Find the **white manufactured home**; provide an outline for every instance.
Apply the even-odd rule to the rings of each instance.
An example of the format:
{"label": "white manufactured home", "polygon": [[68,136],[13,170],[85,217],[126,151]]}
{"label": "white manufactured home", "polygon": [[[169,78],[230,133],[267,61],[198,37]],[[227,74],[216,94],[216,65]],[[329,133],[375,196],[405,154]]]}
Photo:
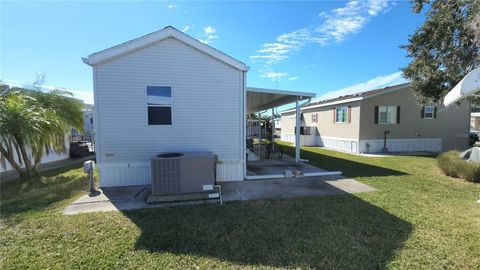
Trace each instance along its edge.
{"label": "white manufactured home", "polygon": [[[246,76],[249,68],[243,63],[171,27],[167,27],[158,31],[93,54],[82,60],[93,68],[93,74],[95,109],[95,129],[96,151],[101,187],[150,184],[150,159],[161,152],[178,151],[211,151],[218,156],[217,173],[217,181],[240,181],[248,178],[246,159],[246,115],[294,102],[311,98],[315,94],[246,87]],[[300,161],[298,148],[295,160]]]}

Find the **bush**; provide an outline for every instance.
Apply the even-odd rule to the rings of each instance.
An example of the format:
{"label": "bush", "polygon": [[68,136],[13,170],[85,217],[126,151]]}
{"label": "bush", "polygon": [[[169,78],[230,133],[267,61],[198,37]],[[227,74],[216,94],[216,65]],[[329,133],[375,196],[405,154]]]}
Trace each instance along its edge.
{"label": "bush", "polygon": [[446,175],[459,178],[462,178],[468,181],[473,182],[480,183],[480,164],[470,162],[463,160],[459,157],[460,152],[456,151],[449,151],[440,155],[437,159],[437,163],[439,167]]}

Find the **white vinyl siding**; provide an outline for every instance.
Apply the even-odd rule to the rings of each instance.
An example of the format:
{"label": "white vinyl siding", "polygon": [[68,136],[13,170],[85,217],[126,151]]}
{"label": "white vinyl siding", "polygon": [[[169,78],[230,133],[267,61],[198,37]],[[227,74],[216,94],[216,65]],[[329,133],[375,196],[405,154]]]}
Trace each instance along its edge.
{"label": "white vinyl siding", "polygon": [[378,118],[378,123],[381,124],[395,124],[397,121],[397,107],[395,106],[381,106],[379,107]]}
{"label": "white vinyl siding", "polygon": [[[140,167],[148,166],[150,158],[160,152],[171,151],[212,151],[221,160],[243,162],[242,147],[244,139],[242,135],[243,91],[243,76],[242,72],[173,38],[169,38],[95,67],[95,94],[97,125],[99,167],[101,176],[105,174],[105,179],[113,177],[115,173],[109,169],[102,173],[102,167],[130,168],[136,164]],[[156,86],[171,86],[173,101],[172,125],[147,125],[147,97],[145,90],[147,85]],[[126,178],[122,176],[121,184],[143,184],[146,180],[143,170],[137,181],[134,174]],[[110,186],[116,179],[108,179]],[[100,179],[102,185],[108,181]]]}

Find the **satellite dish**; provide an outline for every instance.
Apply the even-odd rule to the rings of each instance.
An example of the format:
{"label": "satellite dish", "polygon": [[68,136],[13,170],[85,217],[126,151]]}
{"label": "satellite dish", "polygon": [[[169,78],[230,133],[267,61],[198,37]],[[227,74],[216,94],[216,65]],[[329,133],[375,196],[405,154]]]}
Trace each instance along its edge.
{"label": "satellite dish", "polygon": [[469,73],[446,95],[444,99],[444,103],[445,107],[447,107],[452,104],[470,96],[476,96],[477,93],[480,92],[480,66]]}

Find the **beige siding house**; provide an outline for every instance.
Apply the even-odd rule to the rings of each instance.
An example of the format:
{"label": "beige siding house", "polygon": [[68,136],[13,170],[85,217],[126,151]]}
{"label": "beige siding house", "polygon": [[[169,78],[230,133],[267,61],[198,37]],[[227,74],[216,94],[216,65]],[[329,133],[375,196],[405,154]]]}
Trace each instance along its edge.
{"label": "beige siding house", "polygon": [[[372,153],[385,151],[392,152],[401,152],[424,151],[439,152],[451,149],[463,149],[467,147],[470,122],[470,102],[466,100],[456,105],[445,108],[439,104],[431,104],[421,105],[417,103],[408,83],[341,97],[308,104],[302,108],[301,145],[318,146],[344,151],[358,153]],[[282,127],[281,140],[294,142],[295,110],[288,110],[283,112],[281,117]]]}
{"label": "beige siding house", "polygon": [[470,128],[475,130],[478,131],[480,130],[480,112],[473,112],[471,113],[470,122]]}

